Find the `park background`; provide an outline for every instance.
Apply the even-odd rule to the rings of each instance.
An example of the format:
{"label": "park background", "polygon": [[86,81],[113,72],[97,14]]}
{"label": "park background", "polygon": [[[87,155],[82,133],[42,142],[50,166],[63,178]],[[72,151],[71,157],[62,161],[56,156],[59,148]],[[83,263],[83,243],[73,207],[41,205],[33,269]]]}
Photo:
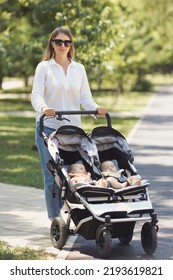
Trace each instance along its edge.
{"label": "park background", "polygon": [[[99,104],[107,107],[112,116],[113,127],[121,131],[126,137],[139,118],[151,95],[159,84],[172,83],[173,57],[173,4],[171,0],[135,0],[131,1],[125,0],[77,0],[73,1],[65,0],[0,0],[0,124],[0,144],[1,148],[0,165],[0,182],[42,188],[43,185],[38,156],[34,141],[35,118],[28,113],[33,111],[30,102],[30,94],[36,65],[42,60],[43,52],[46,46],[48,38],[53,29],[58,26],[69,28],[74,37],[76,53],[75,60],[85,65],[94,98]],[[84,118],[84,129],[90,130],[93,125],[102,124],[104,120],[90,120]],[[15,86],[7,87],[10,83],[16,85],[20,82],[20,87]]]}

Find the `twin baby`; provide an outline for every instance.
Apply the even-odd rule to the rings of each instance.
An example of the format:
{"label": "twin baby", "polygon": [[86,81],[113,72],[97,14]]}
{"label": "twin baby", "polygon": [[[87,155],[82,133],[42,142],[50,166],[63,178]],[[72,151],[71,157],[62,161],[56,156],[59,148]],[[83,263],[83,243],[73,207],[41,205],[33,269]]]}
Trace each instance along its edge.
{"label": "twin baby", "polygon": [[77,163],[70,165],[69,170],[68,168],[68,173],[71,178],[71,182],[74,184],[81,183],[93,183],[98,187],[111,187],[116,189],[120,189],[124,188],[128,186],[140,185],[141,183],[141,178],[139,175],[135,175],[128,177],[126,181],[122,183],[118,181],[118,178],[120,178],[122,170],[117,170],[117,169],[112,161],[108,160],[101,163],[100,167],[103,177],[97,181],[91,179],[91,175],[88,171],[87,173],[85,166],[81,163]]}

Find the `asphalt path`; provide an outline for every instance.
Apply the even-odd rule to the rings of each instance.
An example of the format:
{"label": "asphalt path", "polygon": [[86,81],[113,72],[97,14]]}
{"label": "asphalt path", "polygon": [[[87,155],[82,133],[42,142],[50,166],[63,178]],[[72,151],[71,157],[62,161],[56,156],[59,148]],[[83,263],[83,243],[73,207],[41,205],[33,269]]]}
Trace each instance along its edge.
{"label": "asphalt path", "polygon": [[[149,191],[151,200],[159,221],[158,242],[157,248],[155,252],[152,256],[147,256],[143,250],[140,237],[142,223],[136,223],[133,239],[129,245],[121,245],[117,239],[113,239],[111,253],[108,259],[113,260],[172,260],[173,258],[173,176],[173,94],[173,85],[167,86],[160,86],[157,92],[153,96],[143,116],[129,136],[128,140],[135,157],[135,166],[142,177],[148,179],[150,183]],[[63,249],[67,252],[66,259],[71,260],[83,259],[81,260],[99,259],[94,240],[86,241],[83,237],[79,236],[76,240],[70,252],[68,253],[69,247]],[[59,256],[60,259],[63,250]]]}

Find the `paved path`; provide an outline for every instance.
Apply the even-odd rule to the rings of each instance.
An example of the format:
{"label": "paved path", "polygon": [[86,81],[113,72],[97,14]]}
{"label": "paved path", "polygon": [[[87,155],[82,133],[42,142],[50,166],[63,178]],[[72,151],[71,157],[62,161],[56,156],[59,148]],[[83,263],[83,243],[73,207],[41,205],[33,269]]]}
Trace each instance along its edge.
{"label": "paved path", "polygon": [[57,250],[53,248],[50,240],[49,235],[50,222],[47,218],[47,214],[45,209],[44,196],[43,190],[38,189],[29,187],[25,187],[0,183],[0,240],[3,240],[7,242],[11,245],[17,246],[28,246],[35,249],[43,248],[50,253],[57,255]]}
{"label": "paved path", "polygon": [[[159,237],[158,254],[164,258],[169,259],[173,259],[173,244],[172,240],[173,236],[173,214],[172,203],[173,193],[172,189],[173,181],[173,128],[173,112],[172,108],[173,100],[173,87],[169,86],[167,87],[161,87],[157,94],[152,99],[146,111],[144,116],[134,129],[129,136],[129,140],[131,144],[132,149],[135,153],[135,165],[142,176],[149,179],[151,184],[150,192],[152,201],[159,217],[159,227],[160,225]],[[8,185],[0,183],[0,240],[4,240],[12,245],[29,246],[33,248],[44,248],[49,252],[56,255],[62,256],[65,251],[66,258],[71,244],[69,243],[73,239],[70,239],[64,251],[59,251],[53,248],[49,236],[50,221],[47,218],[45,207],[43,190],[20,186]]]}
{"label": "paved path", "polygon": [[158,233],[158,247],[156,257],[163,259],[173,259],[173,185],[173,108],[173,85],[171,86],[160,87],[158,92],[153,99],[151,104],[146,114],[138,124],[138,127],[131,142],[132,151],[135,151],[135,164],[138,168],[139,173],[144,177],[148,178],[151,184],[150,189],[150,196],[158,216],[160,229]]}

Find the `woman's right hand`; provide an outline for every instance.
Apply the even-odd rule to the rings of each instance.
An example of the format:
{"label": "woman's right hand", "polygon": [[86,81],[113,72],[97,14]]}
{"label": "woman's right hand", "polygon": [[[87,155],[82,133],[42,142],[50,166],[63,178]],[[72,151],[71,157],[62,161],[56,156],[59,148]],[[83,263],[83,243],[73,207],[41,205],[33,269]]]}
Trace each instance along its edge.
{"label": "woman's right hand", "polygon": [[42,111],[46,116],[53,116],[54,118],[55,114],[55,110],[52,108],[48,107],[44,107],[43,106]]}

